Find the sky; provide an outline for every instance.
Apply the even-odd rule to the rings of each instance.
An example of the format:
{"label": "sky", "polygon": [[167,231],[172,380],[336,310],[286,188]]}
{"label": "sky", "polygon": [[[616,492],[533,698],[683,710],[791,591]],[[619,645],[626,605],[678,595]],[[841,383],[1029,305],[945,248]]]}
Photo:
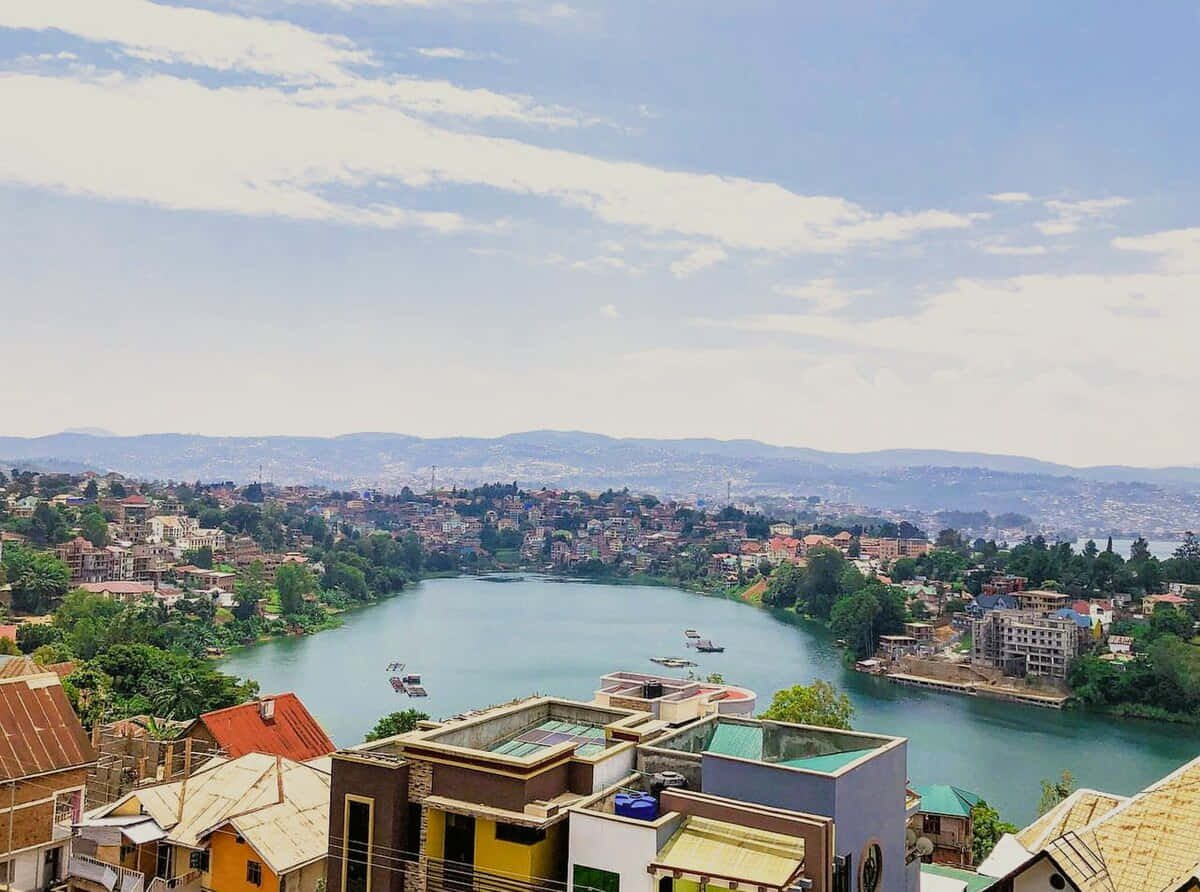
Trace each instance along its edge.
{"label": "sky", "polygon": [[118,433],[335,434],[366,430],[485,436],[538,428],[589,430],[619,436],[744,438],[843,451],[912,446],[1022,454],[1072,464],[1195,464],[1200,303],[1200,167],[1197,163],[1200,13],[1194,3],[781,2],[696,0],[0,0],[0,433],[33,436],[85,425]]}

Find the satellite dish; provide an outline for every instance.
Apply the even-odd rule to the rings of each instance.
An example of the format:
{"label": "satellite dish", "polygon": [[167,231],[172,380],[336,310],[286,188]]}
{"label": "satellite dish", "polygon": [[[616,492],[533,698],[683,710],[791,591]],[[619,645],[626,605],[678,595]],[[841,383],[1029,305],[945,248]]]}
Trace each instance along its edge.
{"label": "satellite dish", "polygon": [[912,848],[916,843],[918,837],[915,831],[911,828],[906,828],[906,848]]}
{"label": "satellite dish", "polygon": [[917,852],[923,857],[930,855],[933,853],[935,846],[927,837],[922,837],[917,840],[916,845]]}

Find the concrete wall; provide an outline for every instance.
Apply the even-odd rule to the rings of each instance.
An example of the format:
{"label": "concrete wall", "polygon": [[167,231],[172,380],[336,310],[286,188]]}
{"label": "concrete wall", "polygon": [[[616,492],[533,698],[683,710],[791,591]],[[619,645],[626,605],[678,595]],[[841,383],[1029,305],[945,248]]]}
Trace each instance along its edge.
{"label": "concrete wall", "polygon": [[[617,873],[620,877],[620,892],[656,892],[656,881],[647,872],[647,866],[655,860],[659,846],[655,823],[620,820],[613,816],[577,811],[571,811],[569,829],[568,882],[572,881],[576,864]],[[679,821],[674,821],[671,832],[677,827]]]}
{"label": "concrete wall", "polygon": [[[352,757],[334,758],[332,762],[329,820],[329,846],[327,888],[331,892],[341,892],[342,880],[345,810],[346,794],[374,799],[372,841],[376,852],[398,853],[405,849],[407,837],[409,764],[399,762],[357,760]],[[398,863],[375,859],[371,871],[371,892],[402,892],[403,874],[392,867],[399,867]]]}

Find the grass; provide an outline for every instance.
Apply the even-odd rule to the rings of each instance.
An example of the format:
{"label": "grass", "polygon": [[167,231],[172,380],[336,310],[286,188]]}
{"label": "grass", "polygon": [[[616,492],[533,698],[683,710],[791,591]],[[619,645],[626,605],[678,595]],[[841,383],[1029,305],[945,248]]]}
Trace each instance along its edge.
{"label": "grass", "polygon": [[965,653],[971,651],[973,644],[973,639],[971,633],[965,633],[953,649],[959,653]]}

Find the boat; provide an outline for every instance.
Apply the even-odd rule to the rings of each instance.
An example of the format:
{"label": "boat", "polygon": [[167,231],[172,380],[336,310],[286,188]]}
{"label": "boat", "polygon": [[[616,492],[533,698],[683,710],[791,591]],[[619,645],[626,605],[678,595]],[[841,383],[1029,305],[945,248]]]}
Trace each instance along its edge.
{"label": "boat", "polygon": [[651,657],[649,661],[670,668],[683,668],[696,667],[698,663],[686,659],[674,657]]}
{"label": "boat", "polygon": [[699,633],[694,629],[686,629],[684,632],[685,638],[690,639],[699,639],[700,637]]}
{"label": "boat", "polygon": [[707,653],[721,653],[725,650],[724,646],[718,645],[708,639],[701,639],[696,642],[695,648],[700,652]]}
{"label": "boat", "polygon": [[394,676],[389,679],[390,684],[397,693],[407,693],[403,679],[397,676]]}
{"label": "boat", "polygon": [[426,689],[417,683],[416,685],[407,685],[407,692],[410,697],[424,697],[428,696]]}
{"label": "boat", "polygon": [[857,661],[854,666],[855,671],[876,675],[885,674],[886,670],[883,664],[880,660],[871,658],[863,660]]}

